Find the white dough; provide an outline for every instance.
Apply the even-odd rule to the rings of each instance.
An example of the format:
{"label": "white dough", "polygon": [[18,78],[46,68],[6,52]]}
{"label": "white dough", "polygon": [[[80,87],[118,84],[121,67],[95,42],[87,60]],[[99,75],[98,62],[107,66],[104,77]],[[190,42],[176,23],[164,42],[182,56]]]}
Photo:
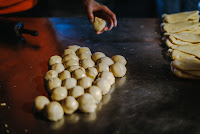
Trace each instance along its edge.
{"label": "white dough", "polygon": [[116,55],[112,57],[112,59],[115,63],[118,62],[123,64],[124,65],[128,64],[127,63],[126,59],[122,56],[120,55]]}
{"label": "white dough", "polygon": [[108,65],[109,66],[113,64],[114,64],[114,63],[111,58],[107,57],[104,57],[100,58],[97,62],[97,64],[102,63],[104,63]]}
{"label": "white dough", "polygon": [[72,72],[72,77],[78,80],[79,79],[80,79],[86,76],[85,72],[81,69],[76,69],[76,70]]}
{"label": "white dough", "polygon": [[68,78],[71,78],[71,73],[69,71],[66,70],[62,71],[62,72],[58,74],[58,79],[59,77],[62,81]]}
{"label": "white dough", "polygon": [[50,102],[48,98],[44,96],[37,96],[35,99],[34,103],[34,107],[38,113],[39,112],[42,111],[45,107],[46,105],[50,103]]}
{"label": "white dough", "polygon": [[103,95],[107,94],[110,90],[111,86],[110,84],[106,79],[102,78],[98,78],[94,83],[94,85],[95,85],[101,89]]}
{"label": "white dough", "polygon": [[92,60],[95,62],[99,59],[106,56],[104,53],[100,52],[95,52],[92,56]]}
{"label": "white dough", "polygon": [[99,63],[99,64],[95,66],[97,70],[99,73],[103,71],[109,71],[109,66],[107,64],[103,63]]}
{"label": "white dough", "polygon": [[51,57],[50,56],[49,63],[50,67],[51,66],[56,63],[62,63],[62,58],[60,56],[56,55]]}
{"label": "white dough", "polygon": [[65,69],[62,63],[55,63],[52,67],[51,69],[54,70],[59,73],[65,70]]}
{"label": "white dough", "polygon": [[81,53],[79,56],[80,61],[81,60],[86,59],[91,59],[91,55],[88,53]]}
{"label": "white dough", "polygon": [[106,25],[106,21],[104,19],[97,17],[95,17],[93,25],[94,30],[97,31],[101,32],[103,30]]}
{"label": "white dough", "polygon": [[74,50],[72,49],[65,49],[63,54],[62,57],[63,57],[69,54],[75,54]]}
{"label": "white dough", "polygon": [[88,91],[94,98],[96,101],[96,103],[99,103],[100,102],[102,98],[102,94],[100,88],[96,86],[91,86]]}
{"label": "white dough", "polygon": [[117,62],[117,63],[114,64],[110,66],[110,70],[113,74],[115,77],[123,77],[126,73],[127,69],[126,68],[123,64]]}
{"label": "white dough", "polygon": [[45,75],[44,79],[47,81],[52,78],[57,77],[58,77],[58,73],[54,70],[49,70]]}
{"label": "white dough", "polygon": [[92,54],[89,48],[87,47],[82,47],[78,49],[77,49],[76,53],[78,56],[82,53],[88,53],[88,54],[92,55]]}
{"label": "white dough", "polygon": [[53,89],[52,94],[51,96],[52,100],[56,101],[60,101],[66,98],[67,96],[67,89],[64,87],[55,87],[57,88]]}
{"label": "white dough", "polygon": [[64,64],[65,69],[68,69],[70,66],[75,65],[79,65],[79,61],[74,59],[70,60],[69,60],[66,62]]}
{"label": "white dough", "polygon": [[91,78],[87,77],[84,77],[78,80],[78,85],[84,88],[85,89],[89,88],[90,87],[91,87],[93,80]]}
{"label": "white dough", "polygon": [[67,69],[70,73],[77,69],[81,68],[80,67],[79,65],[73,65],[71,66]]}
{"label": "white dough", "polygon": [[94,67],[95,64],[93,60],[89,59],[84,59],[80,61],[80,66],[81,66],[85,69],[87,69],[89,67]]}
{"label": "white dough", "polygon": [[71,49],[75,52],[77,52],[75,51],[81,47],[77,45],[72,45],[67,47],[69,48],[67,49]]}
{"label": "white dough", "polygon": [[99,77],[102,78],[106,79],[110,84],[111,85],[113,85],[115,82],[115,78],[112,72],[107,71],[103,71],[101,72]]}
{"label": "white dough", "polygon": [[76,98],[84,94],[84,88],[80,86],[76,86],[70,90],[69,93],[69,94],[75,98]]}
{"label": "white dough", "polygon": [[69,54],[65,56],[64,56],[62,60],[62,63],[64,63],[68,61],[73,59],[74,60],[79,60],[79,58],[75,55],[77,54]]}
{"label": "white dough", "polygon": [[62,84],[62,86],[67,87],[65,88],[70,89],[76,86],[77,84],[77,80],[73,78],[68,78],[64,80]]}
{"label": "white dough", "polygon": [[62,82],[59,78],[55,77],[48,80],[48,88],[51,93],[52,89],[57,88],[55,87],[60,87]]}
{"label": "white dough", "polygon": [[65,113],[67,114],[71,114],[77,110],[79,105],[77,101],[74,97],[70,96],[68,96],[67,98],[66,96],[66,100],[65,98],[61,103],[61,104]]}
{"label": "white dough", "polygon": [[97,69],[93,67],[90,67],[86,69],[86,75],[89,77],[93,79],[95,79],[98,74],[98,73]]}

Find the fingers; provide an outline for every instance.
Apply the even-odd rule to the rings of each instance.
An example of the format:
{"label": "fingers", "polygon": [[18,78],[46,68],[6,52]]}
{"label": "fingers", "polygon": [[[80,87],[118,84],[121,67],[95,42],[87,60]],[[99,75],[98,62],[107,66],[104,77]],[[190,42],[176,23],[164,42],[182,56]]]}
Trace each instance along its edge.
{"label": "fingers", "polygon": [[116,16],[107,6],[103,6],[103,8],[104,12],[108,13],[112,20],[115,27],[117,26],[117,20]]}
{"label": "fingers", "polygon": [[89,6],[87,10],[88,20],[89,18],[90,23],[92,23],[92,25],[94,21],[93,8],[92,6]]}
{"label": "fingers", "polygon": [[96,34],[100,34],[104,32],[104,31],[108,31],[108,27],[104,27],[104,28],[101,32],[97,31],[96,32],[95,30]]}

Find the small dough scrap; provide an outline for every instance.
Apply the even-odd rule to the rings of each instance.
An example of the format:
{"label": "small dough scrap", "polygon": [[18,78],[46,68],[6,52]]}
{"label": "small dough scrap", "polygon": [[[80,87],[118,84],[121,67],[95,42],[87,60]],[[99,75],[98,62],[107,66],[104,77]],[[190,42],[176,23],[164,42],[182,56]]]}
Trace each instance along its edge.
{"label": "small dough scrap", "polygon": [[66,87],[66,89],[70,89],[76,86],[77,84],[77,80],[73,78],[69,78],[65,79],[62,83],[62,86]]}
{"label": "small dough scrap", "polygon": [[106,79],[109,83],[111,85],[113,85],[115,82],[115,78],[112,72],[107,71],[103,71],[101,72],[99,77],[102,78]]}
{"label": "small dough scrap", "polygon": [[89,48],[87,47],[83,47],[79,48],[76,52],[77,56],[78,56],[82,53],[87,53],[91,55],[92,55],[92,54]]}
{"label": "small dough scrap", "polygon": [[82,60],[87,59],[91,59],[91,55],[88,53],[82,53],[79,55],[79,59]]}
{"label": "small dough scrap", "polygon": [[109,71],[109,66],[107,64],[103,63],[99,63],[99,64],[95,66],[95,67],[99,73],[103,71]]}
{"label": "small dough scrap", "polygon": [[45,106],[49,104],[50,102],[48,98],[44,96],[37,96],[35,99],[34,104],[34,108],[35,108],[37,112],[41,112],[45,107]]}
{"label": "small dough scrap", "polygon": [[65,49],[63,54],[62,57],[63,57],[69,54],[75,54],[74,50],[72,49]]}
{"label": "small dough scrap", "polygon": [[50,92],[55,88],[58,87],[60,87],[62,82],[59,78],[55,77],[48,80],[48,88]]}
{"label": "small dough scrap", "polygon": [[171,62],[171,66],[174,68],[185,71],[199,71],[200,69],[200,60],[188,59],[185,59],[181,60],[176,60]]}
{"label": "small dough scrap", "polygon": [[79,65],[73,65],[71,66],[67,69],[70,73],[76,70],[77,69],[81,68],[80,67]]}
{"label": "small dough scrap", "polygon": [[65,56],[64,56],[62,60],[62,63],[64,63],[68,61],[73,59],[74,60],[78,60],[79,62],[79,58],[75,55],[77,54],[69,54]]}
{"label": "small dough scrap", "polygon": [[93,67],[90,67],[86,69],[86,75],[94,80],[98,74],[98,73],[97,69]]}
{"label": "small dough scrap", "polygon": [[67,70],[70,66],[75,65],[79,65],[79,60],[71,59],[73,60],[70,60],[64,63],[65,70],[66,68]]}
{"label": "small dough scrap", "polygon": [[112,59],[115,63],[118,62],[123,64],[124,65],[128,64],[127,63],[126,59],[122,56],[120,55],[116,55],[112,57]]}
{"label": "small dough scrap", "polygon": [[62,63],[62,58],[60,56],[56,55],[51,57],[50,57],[49,61],[49,65],[52,66],[54,64],[58,63]]}
{"label": "small dough scrap", "polygon": [[78,85],[84,88],[85,89],[86,89],[92,86],[92,84],[93,80],[91,78],[87,77],[84,77],[78,80]]}
{"label": "small dough scrap", "polygon": [[84,88],[80,86],[76,86],[70,90],[69,93],[69,94],[75,98],[76,98],[84,94]]}
{"label": "small dough scrap", "polygon": [[96,101],[96,103],[99,103],[100,102],[102,98],[102,94],[100,88],[96,86],[91,86],[88,91],[94,98]]}
{"label": "small dough scrap", "polygon": [[66,98],[67,97],[67,93],[68,93],[66,88],[64,87],[57,87],[53,89],[52,94],[51,96],[52,100],[56,101],[60,101]]}
{"label": "small dough scrap", "polygon": [[106,25],[106,21],[101,18],[97,17],[95,17],[93,25],[94,30],[97,31],[101,32],[104,28]]}
{"label": "small dough scrap", "polygon": [[97,64],[102,63],[104,63],[108,65],[109,66],[113,64],[114,64],[114,63],[111,58],[107,57],[104,57],[100,58],[97,62]]}
{"label": "small dough scrap", "polygon": [[80,61],[80,66],[81,66],[85,69],[87,69],[89,67],[94,67],[95,65],[94,61],[91,59],[84,59]]}
{"label": "small dough scrap", "polygon": [[85,72],[81,69],[76,69],[76,70],[72,72],[72,77],[78,80],[84,77],[86,77],[86,76]]}
{"label": "small dough scrap", "polygon": [[65,69],[62,63],[55,63],[54,66],[53,64],[51,69],[56,71],[56,72],[60,73],[65,70]]}
{"label": "small dough scrap", "polygon": [[45,74],[44,79],[47,81],[52,78],[57,77],[58,77],[58,73],[54,70],[50,70]]}
{"label": "small dough scrap", "polygon": [[102,78],[97,78],[99,79],[95,80],[94,85],[95,85],[101,89],[103,95],[107,94],[110,90],[111,86],[110,84],[106,79]]}
{"label": "small dough scrap", "polygon": [[106,56],[104,53],[100,52],[95,52],[92,56],[92,60],[95,62],[98,60],[103,57],[107,57]]}
{"label": "small dough scrap", "polygon": [[65,98],[61,103],[62,106],[65,113],[68,114],[72,114],[73,113],[78,109],[79,105],[79,104],[76,99],[72,96],[68,96],[67,98],[66,96],[66,100]]}
{"label": "small dough scrap", "polygon": [[126,68],[123,64],[117,62],[117,63],[114,64],[110,66],[110,72],[112,72],[115,77],[123,77],[126,73],[127,69]]}
{"label": "small dough scrap", "polygon": [[63,118],[64,114],[64,113],[63,109],[60,103],[55,101],[52,101],[45,107],[46,113],[47,118],[51,121],[57,121]]}
{"label": "small dough scrap", "polygon": [[77,52],[75,51],[81,47],[77,45],[72,45],[67,47],[69,48],[67,49],[71,49],[75,52]]}
{"label": "small dough scrap", "polygon": [[67,70],[62,71],[60,74],[59,72],[58,79],[59,77],[62,81],[68,78],[71,78],[71,73]]}

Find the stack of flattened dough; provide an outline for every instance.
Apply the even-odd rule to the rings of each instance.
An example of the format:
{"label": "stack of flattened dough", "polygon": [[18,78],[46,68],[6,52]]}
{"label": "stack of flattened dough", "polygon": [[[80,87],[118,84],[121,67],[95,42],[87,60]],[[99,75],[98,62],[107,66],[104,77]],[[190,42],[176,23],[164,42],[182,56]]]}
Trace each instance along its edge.
{"label": "stack of flattened dough", "polygon": [[199,11],[191,11],[189,12],[183,12],[174,14],[166,15],[168,14],[163,15],[164,23],[161,24],[162,31],[165,32],[164,35],[166,40],[166,44],[169,49],[168,50],[169,53],[173,61],[171,63],[171,69],[173,73],[177,76],[181,78],[192,79],[200,79],[200,28],[199,15]]}
{"label": "stack of flattened dough", "polygon": [[115,82],[115,77],[123,77],[126,73],[127,70],[125,66],[127,63],[126,59],[120,55],[116,55],[111,58],[107,56],[101,52],[96,52],[92,54],[88,47],[82,47],[75,45],[73,45],[64,50],[62,57],[56,55],[49,58],[49,64],[50,70],[45,74],[44,79],[47,86],[47,90],[50,96],[50,100],[44,96],[39,96],[35,98],[34,105],[35,111],[40,113],[44,113],[45,117],[51,121],[55,121],[59,120],[63,118],[64,114],[71,114],[79,109],[81,111],[85,113],[92,113],[96,111],[98,103],[102,100],[102,96],[108,94],[110,91],[111,87]]}

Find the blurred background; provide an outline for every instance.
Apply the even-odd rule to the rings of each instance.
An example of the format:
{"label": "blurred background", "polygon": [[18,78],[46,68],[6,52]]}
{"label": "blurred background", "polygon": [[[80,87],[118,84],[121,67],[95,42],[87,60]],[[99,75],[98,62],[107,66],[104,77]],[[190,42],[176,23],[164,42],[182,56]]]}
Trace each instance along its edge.
{"label": "blurred background", "polygon": [[[199,8],[198,4],[200,5],[198,0],[95,0],[97,1],[108,6],[113,12],[115,12],[118,17],[123,17],[144,18],[152,18],[160,17],[164,13],[174,13],[183,11],[198,10]],[[11,14],[4,15],[4,16],[13,17],[66,17],[70,17],[85,16],[85,14],[81,5],[81,0],[38,0],[38,2],[36,6],[32,9],[24,12]]]}

